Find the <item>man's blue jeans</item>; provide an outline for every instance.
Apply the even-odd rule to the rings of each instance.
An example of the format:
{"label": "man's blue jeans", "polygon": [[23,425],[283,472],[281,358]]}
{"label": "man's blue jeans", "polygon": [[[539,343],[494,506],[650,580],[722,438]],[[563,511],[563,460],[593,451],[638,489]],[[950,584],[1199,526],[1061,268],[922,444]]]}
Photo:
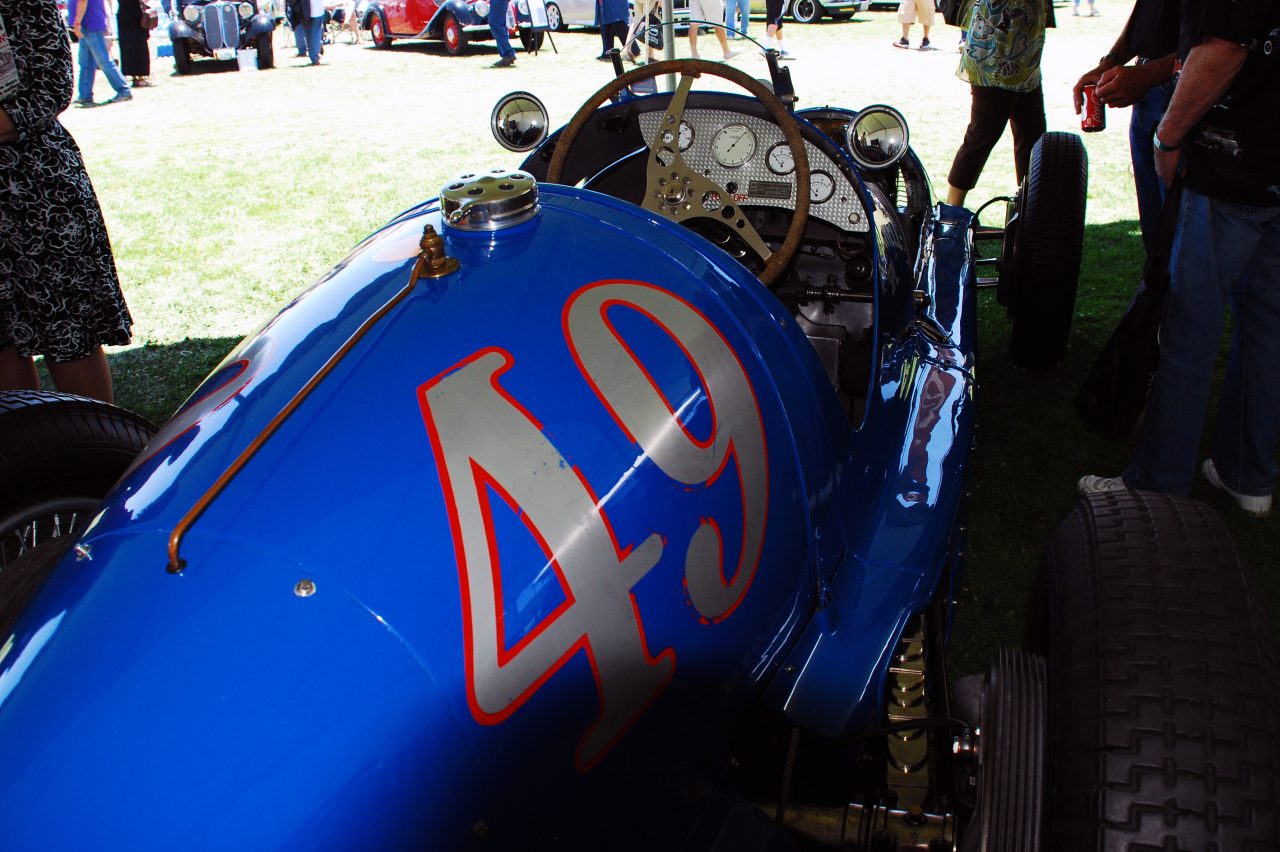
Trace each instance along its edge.
{"label": "man's blue jeans", "polygon": [[304,40],[307,46],[307,52],[312,65],[319,64],[323,43],[323,28],[324,20],[323,16],[307,17],[304,27]]}
{"label": "man's blue jeans", "polygon": [[746,36],[749,26],[750,0],[727,0],[726,7],[726,23],[730,31],[728,37],[735,37],[734,32]]}
{"label": "man's blue jeans", "polygon": [[510,0],[494,0],[491,6],[487,20],[495,40],[501,57],[514,57],[515,53],[510,43],[507,25],[507,17]]}
{"label": "man's blue jeans", "polygon": [[129,86],[108,53],[104,31],[82,31],[78,49],[78,58],[80,73],[78,85],[78,98],[83,101],[91,101],[93,97],[93,87],[96,70],[100,68],[115,91],[119,93],[129,90]]}
{"label": "man's blue jeans", "polygon": [[1273,373],[1280,360],[1280,207],[1254,207],[1215,200],[1184,189],[1170,265],[1170,290],[1157,375],[1142,436],[1124,478],[1129,487],[1185,495],[1191,486],[1224,323],[1224,306],[1231,304],[1233,331],[1211,454],[1223,483],[1241,495],[1272,495],[1280,468],[1276,455],[1280,437],[1280,385]]}
{"label": "man's blue jeans", "polygon": [[1130,135],[1131,158],[1133,167],[1141,229],[1145,248],[1150,254],[1157,238],[1158,223],[1165,196],[1165,187],[1155,171],[1154,152],[1152,140],[1156,129],[1168,106],[1174,87],[1173,80],[1153,87],[1133,105],[1131,114]]}

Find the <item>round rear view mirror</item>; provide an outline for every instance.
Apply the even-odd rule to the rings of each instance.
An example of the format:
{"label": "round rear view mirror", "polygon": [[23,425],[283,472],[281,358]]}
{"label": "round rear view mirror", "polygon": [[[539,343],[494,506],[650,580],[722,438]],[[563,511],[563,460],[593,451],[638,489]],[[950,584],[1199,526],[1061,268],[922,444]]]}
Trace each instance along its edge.
{"label": "round rear view mirror", "polygon": [[905,118],[894,108],[884,105],[873,105],[860,110],[849,124],[846,133],[846,146],[855,161],[867,169],[882,169],[897,163],[908,151],[909,135]]}
{"label": "round rear view mirror", "polygon": [[529,151],[538,146],[547,135],[549,117],[546,108],[538,98],[527,92],[513,92],[503,97],[495,106],[491,115],[491,130],[498,143],[508,150],[519,152]]}

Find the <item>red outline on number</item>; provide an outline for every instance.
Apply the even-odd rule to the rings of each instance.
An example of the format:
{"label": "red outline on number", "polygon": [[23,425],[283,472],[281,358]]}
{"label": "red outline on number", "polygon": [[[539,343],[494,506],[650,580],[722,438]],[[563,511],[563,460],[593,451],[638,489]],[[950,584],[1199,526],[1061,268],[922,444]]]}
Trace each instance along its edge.
{"label": "red outline on number", "polygon": [[[705,449],[714,442],[718,424],[714,401],[698,364],[673,331],[642,307],[619,298],[610,298],[602,302],[600,307],[601,321],[627,353],[649,382],[681,430],[692,443]],[[699,442],[676,417],[673,408],[642,362],[608,319],[606,310],[615,305],[626,307],[647,317],[678,346],[698,377],[711,409],[712,429],[707,443]],[[582,286],[570,296],[562,310],[562,331],[574,362],[589,387],[623,433],[634,445],[638,442],[605,397],[583,364],[569,328],[568,317],[577,299],[585,293],[598,287],[617,285],[634,286],[656,291],[681,303],[700,318],[718,337],[735,360],[750,392],[760,431],[764,469],[764,509],[761,520],[759,546],[752,558],[749,579],[734,603],[712,622],[719,623],[733,614],[744,599],[752,584],[762,556],[768,521],[770,468],[768,458],[768,439],[758,398],[748,372],[737,352],[718,327],[698,308],[678,294],[650,283],[624,279],[606,279]],[[743,565],[737,570],[744,569],[747,532],[747,508],[740,461],[735,442],[730,438],[724,460],[703,486],[709,488],[717,481],[732,456],[738,477],[741,501]],[[723,537],[717,524],[716,533],[721,542],[720,577],[724,579]]]}
{"label": "red outline on number", "polygon": [[[506,720],[535,693],[580,650],[585,650],[595,686],[599,709],[596,718],[578,744],[597,728],[606,708],[599,672],[588,635],[584,633],[528,687],[496,714],[487,713],[479,705],[475,695],[473,625],[471,618],[471,592],[457,506],[457,498],[443,455],[443,446],[426,398],[427,392],[448,375],[492,352],[502,356],[505,363],[491,374],[490,383],[495,391],[542,432],[542,424],[500,385],[499,378],[514,365],[513,355],[499,347],[487,347],[476,352],[418,386],[417,395],[438,472],[451,531],[460,587],[467,703],[475,720],[483,725],[496,725]],[[505,654],[500,594],[501,582],[494,529],[488,499],[480,500],[495,585],[498,661],[500,668],[566,611],[575,600],[558,564],[545,541],[532,525],[527,513],[521,512],[521,518],[553,566],[566,600]],[[582,762],[575,749],[574,763],[579,772],[587,772],[603,757],[666,688],[675,673],[675,651],[669,647],[655,658],[649,652],[647,639],[634,594],[630,593],[643,654],[650,665],[668,656],[673,660],[672,670],[660,686],[591,762]],[[632,548],[620,549],[611,523],[599,500],[578,468],[572,467],[600,515],[619,561],[624,560]],[[509,505],[519,510],[518,505],[472,457],[470,463],[476,486],[487,482]]]}

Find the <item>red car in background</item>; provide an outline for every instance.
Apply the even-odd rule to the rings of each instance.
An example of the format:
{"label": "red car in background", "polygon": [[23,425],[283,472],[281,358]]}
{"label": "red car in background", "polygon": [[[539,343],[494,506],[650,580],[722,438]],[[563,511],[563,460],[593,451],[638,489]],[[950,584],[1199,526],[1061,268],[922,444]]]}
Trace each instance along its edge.
{"label": "red car in background", "polygon": [[[448,55],[458,55],[464,52],[469,41],[493,39],[487,21],[490,5],[487,0],[372,0],[363,10],[361,27],[369,30],[374,45],[383,49],[397,39],[434,39],[443,41]],[[513,40],[518,39],[526,51],[538,50],[545,33],[533,30],[526,3],[513,1],[508,12],[508,32]]]}

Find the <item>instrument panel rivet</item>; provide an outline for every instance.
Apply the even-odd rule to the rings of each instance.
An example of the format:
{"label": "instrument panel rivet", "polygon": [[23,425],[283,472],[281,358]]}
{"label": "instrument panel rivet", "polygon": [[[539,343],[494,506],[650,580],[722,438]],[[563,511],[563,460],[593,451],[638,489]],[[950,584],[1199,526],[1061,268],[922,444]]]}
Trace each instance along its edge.
{"label": "instrument panel rivet", "polygon": [[301,598],[311,597],[316,591],[316,584],[310,579],[303,578],[296,583],[294,590],[294,594]]}

